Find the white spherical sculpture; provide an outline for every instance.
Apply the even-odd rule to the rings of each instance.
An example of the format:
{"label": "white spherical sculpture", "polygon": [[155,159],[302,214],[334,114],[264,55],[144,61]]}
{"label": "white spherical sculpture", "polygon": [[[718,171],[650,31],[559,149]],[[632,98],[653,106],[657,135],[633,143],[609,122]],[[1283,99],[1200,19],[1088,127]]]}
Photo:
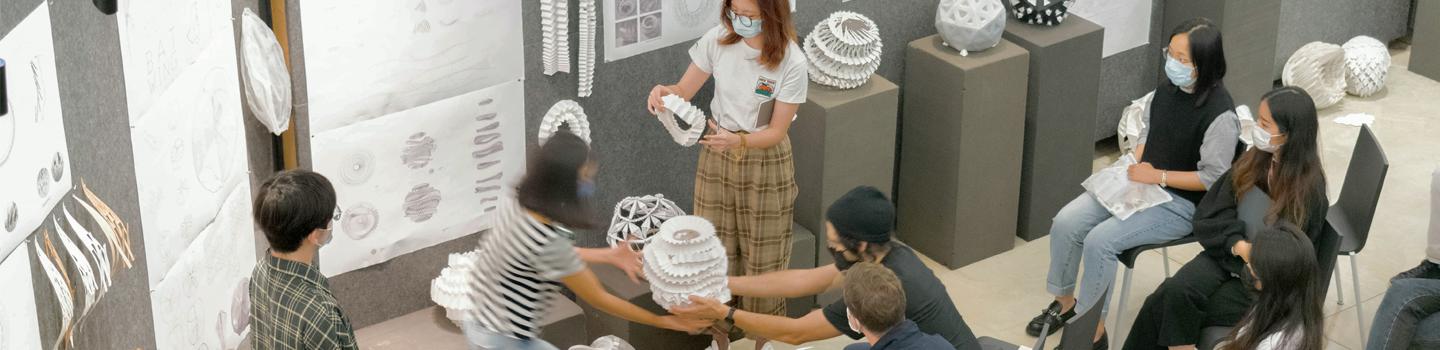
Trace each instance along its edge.
{"label": "white spherical sculpture", "polygon": [[1289,59],[1284,66],[1282,74],[1282,82],[1286,85],[1298,86],[1313,97],[1317,109],[1322,109],[1330,106],[1340,101],[1345,96],[1345,52],[1340,46],[1321,42],[1312,42],[1299,48]]}
{"label": "white spherical sculpture", "polygon": [[583,109],[578,103],[572,100],[561,100],[553,105],[544,116],[539,127],[538,138],[542,144],[551,136],[560,129],[561,125],[567,125],[571,133],[578,136],[587,143],[591,143],[590,132],[590,125]]}
{"label": "white spherical sculpture", "polygon": [[698,216],[680,216],[669,220],[662,224],[656,238],[651,240],[643,252],[645,275],[650,284],[653,300],[660,306],[668,309],[675,306],[690,305],[689,296],[693,295],[716,299],[723,303],[730,299],[727,276],[727,259],[724,247],[716,236],[713,224]]}
{"label": "white spherical sculpture", "polygon": [[1342,47],[1344,51],[1346,71],[1345,75],[1346,91],[1351,94],[1363,97],[1373,95],[1383,88],[1391,61],[1388,49],[1385,44],[1374,38],[1366,36],[1358,36],[1346,42]]}
{"label": "white spherical sculpture", "polygon": [[472,270],[475,265],[479,254],[478,250],[469,252],[449,254],[448,267],[444,268],[439,276],[431,282],[431,295],[434,302],[445,309],[447,318],[455,322],[457,326],[468,320],[470,313],[476,309],[472,297],[468,294],[473,277]]}
{"label": "white spherical sculpture", "polygon": [[[694,145],[701,137],[706,126],[706,118],[703,111],[677,95],[672,94],[662,97],[662,102],[665,108],[656,116],[676,143],[686,147]],[[683,121],[688,127],[680,125],[678,121]]]}
{"label": "white spherical sculpture", "polygon": [[878,29],[873,21],[864,16],[854,12],[838,11],[816,25],[807,37],[804,44],[805,53],[809,60],[809,75],[812,81],[818,84],[844,89],[855,88],[865,83],[876,70],[881,60],[882,45]]}
{"label": "white spherical sculpture", "polygon": [[1006,24],[1005,13],[1001,0],[941,0],[936,13],[935,25],[939,34],[947,45],[961,51],[963,55],[968,55],[968,52],[984,50],[996,46],[1001,38]]}
{"label": "white spherical sculpture", "polygon": [[612,247],[625,244],[637,250],[642,249],[652,236],[664,222],[672,218],[685,215],[682,209],[674,202],[665,198],[662,194],[634,197],[626,197],[616,204],[607,234],[607,241]]}

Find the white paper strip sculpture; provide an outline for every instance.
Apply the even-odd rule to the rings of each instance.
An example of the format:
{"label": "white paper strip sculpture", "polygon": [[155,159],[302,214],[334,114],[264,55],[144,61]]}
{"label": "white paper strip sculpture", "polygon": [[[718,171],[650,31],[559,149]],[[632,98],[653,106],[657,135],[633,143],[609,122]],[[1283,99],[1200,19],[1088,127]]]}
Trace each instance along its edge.
{"label": "white paper strip sculpture", "polygon": [[1060,24],[1068,15],[1068,8],[1074,4],[1075,0],[1013,0],[1012,5],[1013,13],[1017,20],[1026,23],[1039,25],[1052,26]]}
{"label": "white paper strip sculpture", "polygon": [[612,246],[627,244],[636,249],[642,249],[645,245],[664,222],[672,218],[685,215],[684,211],[674,202],[665,198],[662,194],[634,197],[626,197],[616,204],[607,234],[607,242]]}
{"label": "white paper strip sculpture", "polygon": [[937,9],[935,23],[938,32],[948,46],[961,51],[962,55],[966,55],[970,52],[984,50],[996,46],[999,42],[1004,30],[1006,21],[1004,7],[1000,0],[942,0]]}
{"label": "white paper strip sculpture", "polygon": [[257,119],[275,135],[279,135],[288,128],[292,107],[291,81],[288,68],[284,60],[283,51],[276,39],[275,34],[256,14],[247,7],[242,11],[242,28],[240,49],[242,76],[245,87],[244,91],[246,103]]}
{"label": "white paper strip sculpture", "polygon": [[1366,36],[1358,36],[1346,42],[1342,47],[1345,53],[1345,64],[1346,68],[1345,79],[1347,92],[1354,95],[1364,97],[1373,95],[1383,88],[1391,61],[1388,49],[1385,44],[1374,38]]}
{"label": "white paper strip sculpture", "polygon": [[1282,74],[1282,82],[1286,85],[1293,85],[1301,88],[1311,95],[1318,109],[1326,108],[1340,101],[1345,96],[1345,51],[1338,45],[1320,42],[1312,42],[1301,47],[1289,58],[1284,66]]}
{"label": "white paper strip sculpture", "polygon": [[657,237],[651,241],[644,251],[644,269],[651,288],[653,300],[661,307],[668,308],[690,304],[688,297],[694,295],[716,299],[722,303],[730,301],[730,293],[728,286],[726,253],[722,244],[716,236],[713,224],[698,216],[679,216],[662,223]]}
{"label": "white paper strip sculpture", "polygon": [[558,72],[570,72],[568,30],[568,0],[541,0],[542,50],[543,74],[552,75]]}
{"label": "white paper strip sculpture", "polygon": [[811,80],[819,84],[844,89],[855,88],[865,83],[878,67],[881,60],[882,44],[878,29],[873,21],[857,13],[845,11],[837,11],[816,25],[805,40],[804,49],[809,61],[809,73]]}
{"label": "white paper strip sculpture", "polygon": [[438,305],[446,309],[447,318],[460,325],[466,320],[471,311],[475,309],[473,299],[468,293],[472,279],[472,269],[478,257],[479,251],[470,251],[470,252],[450,254],[448,260],[448,267],[444,268],[438,277],[432,280],[431,289],[432,300]]}
{"label": "white paper strip sculpture", "polygon": [[590,133],[590,125],[582,107],[576,102],[572,100],[561,100],[552,106],[542,119],[538,133],[539,142],[543,144],[555,133],[559,131],[561,125],[567,125],[570,132],[582,138],[587,144],[591,142]]}
{"label": "white paper strip sculpture", "polygon": [[578,97],[588,97],[592,95],[596,57],[595,44],[598,18],[596,6],[596,0],[580,0],[579,34],[580,46],[578,50],[579,60]]}
{"label": "white paper strip sculpture", "polygon": [[[670,134],[676,143],[687,147],[694,145],[701,137],[706,126],[704,112],[677,95],[670,94],[661,98],[665,108],[657,116],[662,124]],[[682,128],[677,119],[687,124],[689,128]]]}

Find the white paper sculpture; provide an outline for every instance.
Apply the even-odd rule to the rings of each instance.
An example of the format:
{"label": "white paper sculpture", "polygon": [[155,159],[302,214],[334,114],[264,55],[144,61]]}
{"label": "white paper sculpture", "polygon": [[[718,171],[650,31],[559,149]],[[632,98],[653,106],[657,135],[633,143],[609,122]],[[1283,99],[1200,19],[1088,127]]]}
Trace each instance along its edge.
{"label": "white paper sculpture", "polygon": [[715,229],[711,223],[697,216],[681,216],[670,219],[661,225],[657,239],[653,239],[644,251],[644,271],[651,288],[653,300],[660,306],[666,308],[691,304],[688,297],[692,295],[716,299],[721,303],[728,302],[730,298],[727,279],[727,258],[723,245],[715,235]]}
{"label": "white paper sculpture", "polygon": [[542,50],[543,74],[552,75],[558,72],[570,72],[568,32],[568,0],[541,0]]}
{"label": "white paper sculpture", "polygon": [[450,254],[448,258],[448,267],[444,268],[438,277],[431,281],[431,299],[438,305],[445,308],[447,317],[458,326],[466,320],[471,311],[475,309],[473,299],[468,293],[472,279],[472,269],[478,258],[479,252],[475,251]]}
{"label": "white paper sculpture", "polygon": [[684,211],[674,202],[664,198],[663,194],[656,194],[637,197],[626,197],[616,204],[607,234],[607,242],[612,246],[627,244],[634,249],[641,250],[664,222],[672,218],[685,215]]}
{"label": "white paper sculpture", "polygon": [[580,0],[579,34],[580,46],[578,52],[579,58],[578,97],[587,97],[592,94],[596,54],[595,49],[596,31],[598,19],[596,4],[596,0]]}
{"label": "white paper sculpture", "polygon": [[971,51],[979,51],[994,47],[998,44],[1003,33],[1006,23],[1004,6],[999,0],[942,0],[939,5],[936,13],[935,24],[939,34],[947,45],[961,51],[962,55],[967,55]]}
{"label": "white paper sculpture", "polygon": [[587,144],[591,142],[590,133],[590,125],[582,107],[576,102],[572,100],[561,100],[552,106],[542,119],[539,129],[538,140],[542,144],[550,138],[554,133],[559,131],[561,125],[567,125],[570,132],[582,138]]}
{"label": "white paper sculpture", "polygon": [[1346,85],[1345,74],[1345,52],[1340,46],[1322,42],[1311,42],[1298,49],[1287,61],[1283,68],[1282,80],[1285,85],[1291,85],[1299,87],[1306,91],[1314,100],[1317,109],[1326,108],[1338,102],[1344,97]]}
{"label": "white paper sculpture", "polygon": [[613,335],[607,335],[597,339],[588,346],[584,345],[576,345],[569,348],[568,350],[635,350],[634,347],[624,340]]}
{"label": "white paper sculpture", "polygon": [[1148,127],[1147,123],[1148,109],[1155,93],[1152,91],[1138,99],[1132,101],[1132,103],[1123,109],[1121,118],[1117,126],[1117,137],[1122,153],[1129,153],[1138,146],[1141,136]]}
{"label": "white paper sculpture", "polygon": [[881,60],[882,45],[877,27],[874,22],[862,15],[852,12],[840,11],[832,14],[825,20],[818,23],[805,40],[804,49],[809,61],[809,73],[811,80],[819,84],[844,89],[854,88],[865,83],[878,67]]}
{"label": "white paper sculpture", "polygon": [[274,134],[279,135],[288,128],[292,107],[291,81],[287,65],[284,60],[283,52],[276,39],[275,34],[256,14],[247,7],[242,14],[242,25],[241,66],[243,73],[242,77],[246,87],[243,91],[246,98],[247,105],[261,123]]}
{"label": "white paper sculpture", "polygon": [[1383,88],[1391,61],[1391,57],[1385,44],[1374,38],[1367,36],[1358,36],[1346,42],[1342,47],[1344,51],[1346,71],[1345,75],[1346,91],[1351,94],[1363,97],[1373,95]]}
{"label": "white paper sculpture", "polygon": [[1068,8],[1074,4],[1075,0],[1013,0],[1012,7],[1014,16],[1021,22],[1040,25],[1052,26],[1060,24],[1068,15]]}
{"label": "white paper sculpture", "polygon": [[[704,112],[677,95],[672,94],[661,98],[665,108],[657,116],[662,124],[670,134],[675,142],[686,147],[694,145],[701,137],[706,126]],[[687,124],[689,128],[683,128],[678,123],[677,119]]]}

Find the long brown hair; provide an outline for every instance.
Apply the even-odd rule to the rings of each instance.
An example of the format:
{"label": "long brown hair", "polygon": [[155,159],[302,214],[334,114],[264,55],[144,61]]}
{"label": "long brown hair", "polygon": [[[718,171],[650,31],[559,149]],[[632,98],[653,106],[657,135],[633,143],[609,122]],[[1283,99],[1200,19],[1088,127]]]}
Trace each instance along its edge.
{"label": "long brown hair", "polygon": [[[1322,310],[1324,286],[1321,281],[1321,276],[1312,242],[1293,224],[1282,222],[1257,232],[1250,265],[1254,278],[1260,282],[1258,294],[1250,309],[1226,339],[1232,339],[1222,350],[1254,349],[1268,337],[1274,334],[1283,334],[1278,348],[1288,349],[1317,350],[1323,348],[1324,317]],[[1297,337],[1294,332],[1301,332]]]}
{"label": "long brown hair", "polygon": [[[761,50],[761,54],[758,59],[761,64],[768,69],[776,69],[784,59],[789,43],[798,42],[796,31],[791,23],[791,11],[788,0],[755,0],[761,12],[762,30],[761,35],[764,39],[764,45]],[[731,45],[739,42],[744,38],[735,33],[730,16],[733,0],[724,0],[721,13],[721,22],[729,31],[719,40],[722,45]]]}
{"label": "long brown hair", "polygon": [[[1325,180],[1319,157],[1317,141],[1318,123],[1314,102],[1306,92],[1293,86],[1285,86],[1272,91],[1264,95],[1261,103],[1267,106],[1274,121],[1285,138],[1285,142],[1274,154],[1251,148],[1235,164],[1233,178],[1237,200],[1251,188],[1257,186],[1267,187],[1267,194],[1273,199],[1267,217],[1271,220],[1283,219],[1297,225],[1305,225],[1307,218],[1309,200],[1317,191],[1324,192]],[[1269,176],[1273,163],[1277,166],[1273,177]]]}

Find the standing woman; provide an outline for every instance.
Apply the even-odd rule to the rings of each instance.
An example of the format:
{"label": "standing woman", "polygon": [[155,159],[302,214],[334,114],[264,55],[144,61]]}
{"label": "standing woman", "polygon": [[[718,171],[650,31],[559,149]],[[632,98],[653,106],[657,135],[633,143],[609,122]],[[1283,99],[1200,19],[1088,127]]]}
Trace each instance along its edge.
{"label": "standing woman", "polygon": [[[1245,262],[1251,261],[1252,243],[1246,235],[1246,224],[1238,218],[1238,205],[1252,189],[1259,189],[1272,199],[1264,219],[1268,225],[1284,224],[1298,226],[1311,242],[1319,242],[1329,204],[1326,194],[1326,183],[1319,159],[1317,138],[1318,122],[1313,100],[1302,89],[1286,86],[1267,93],[1261,100],[1257,123],[1246,131],[1246,141],[1254,146],[1237,161],[1233,169],[1219,179],[1197,207],[1194,220],[1194,232],[1205,250],[1185,265],[1146,299],[1125,343],[1125,349],[1194,349],[1205,326],[1234,326],[1254,301],[1244,288],[1239,276],[1246,276]],[[1319,246],[1297,253],[1316,256]],[[1252,250],[1261,248],[1257,243]]]}
{"label": "standing woman", "polygon": [[[1115,217],[1090,194],[1084,193],[1065,206],[1055,217],[1050,232],[1050,263],[1046,287],[1056,299],[1027,325],[1027,333],[1038,336],[1043,326],[1048,324],[1053,334],[1078,312],[1082,313],[1095,306],[1106,307],[1100,298],[1113,284],[1119,253],[1136,246],[1161,243],[1181,238],[1190,233],[1195,204],[1230,166],[1238,147],[1239,124],[1233,111],[1233,102],[1222,82],[1226,69],[1220,29],[1206,18],[1187,20],[1175,28],[1164,53],[1167,82],[1157,87],[1146,115],[1148,128],[1143,132],[1133,157],[1140,162],[1129,168],[1129,179],[1135,182],[1160,185],[1172,195],[1173,200],[1141,211],[1124,220]],[[1096,334],[1096,349],[1109,344],[1101,322]],[[1077,275],[1083,258],[1085,273],[1076,299]]]}
{"label": "standing woman", "polygon": [[[689,101],[711,76],[715,76],[715,93],[711,105],[710,134],[704,137],[695,178],[694,213],[714,223],[729,258],[729,275],[736,276],[756,275],[787,268],[790,257],[794,199],[797,193],[790,142],[787,133],[799,105],[806,100],[808,82],[807,63],[798,44],[788,0],[723,0],[721,24],[703,35],[689,51],[692,62],[677,85],[656,85],[649,94],[648,107],[653,112],[664,109],[661,98],[672,93]],[[762,314],[785,315],[785,300],[781,298],[738,298],[738,309]],[[773,110],[761,107],[773,102]]]}

